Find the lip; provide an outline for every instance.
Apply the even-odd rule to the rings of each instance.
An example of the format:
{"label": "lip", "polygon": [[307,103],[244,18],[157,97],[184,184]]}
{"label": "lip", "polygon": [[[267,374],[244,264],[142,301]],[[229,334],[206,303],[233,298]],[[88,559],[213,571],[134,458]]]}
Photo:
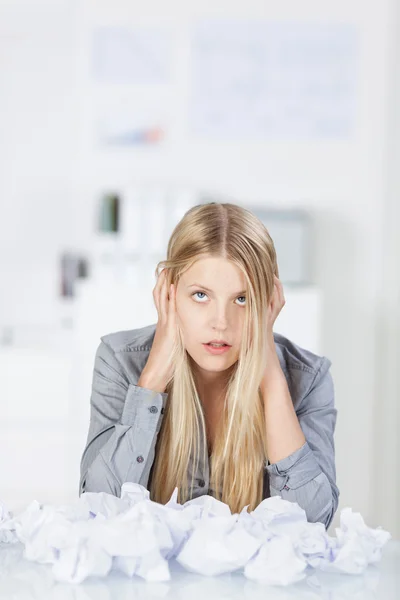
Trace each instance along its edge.
{"label": "lip", "polygon": [[214,348],[210,346],[207,344],[203,344],[205,350],[211,354],[216,355],[224,354],[226,352],[230,350],[231,346],[226,346],[219,348]]}

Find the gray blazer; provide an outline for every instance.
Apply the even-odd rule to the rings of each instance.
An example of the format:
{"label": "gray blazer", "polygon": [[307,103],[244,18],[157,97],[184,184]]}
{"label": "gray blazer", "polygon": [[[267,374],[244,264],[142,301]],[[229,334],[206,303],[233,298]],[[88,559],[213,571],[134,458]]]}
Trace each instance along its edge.
{"label": "gray blazer", "polygon": [[[119,496],[123,482],[136,482],[148,488],[155,456],[155,445],[162,422],[167,393],[161,393],[137,386],[137,382],[147,361],[155,333],[156,323],[138,329],[111,333],[102,337],[95,356],[90,404],[91,408],[89,431],[80,466],[81,470],[79,492],[105,492]],[[276,348],[282,369],[286,377],[296,413],[306,439],[305,445],[275,464],[265,463],[263,498],[279,494],[284,499],[298,503],[305,511],[310,522],[323,522],[328,529],[338,505],[339,492],[336,482],[334,436],[337,412],[334,403],[334,388],[330,370],[330,361],[298,346],[280,334],[274,333]],[[195,475],[193,497],[212,493],[209,482],[209,464],[201,462]],[[192,466],[190,462],[188,480],[192,478]]]}

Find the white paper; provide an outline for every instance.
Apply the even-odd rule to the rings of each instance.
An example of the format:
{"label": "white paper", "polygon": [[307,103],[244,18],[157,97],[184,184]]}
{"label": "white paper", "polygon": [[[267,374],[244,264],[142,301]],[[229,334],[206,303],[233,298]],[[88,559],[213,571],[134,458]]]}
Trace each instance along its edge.
{"label": "white paper", "polygon": [[15,534],[14,529],[12,522],[12,514],[6,508],[4,504],[0,500],[0,543],[11,543],[17,541],[17,538]]}
{"label": "white paper", "polygon": [[152,582],[167,581],[171,578],[168,560],[173,558],[189,571],[208,576],[241,570],[247,578],[264,584],[285,586],[304,578],[310,569],[337,573],[362,574],[369,564],[375,564],[380,560],[383,547],[392,536],[382,528],[372,529],[366,526],[361,515],[348,508],[342,510],[335,538],[328,535],[323,524],[307,522],[305,511],[298,505],[276,496],[263,500],[250,514],[245,506],[240,513],[231,513],[229,506],[211,496],[203,495],[180,505],[177,501],[177,487],[165,506],[152,501],[146,488],[138,484],[124,483],[120,498],[104,493],[83,493],[75,504],[60,506],[42,505],[35,500],[20,514],[14,517],[0,506],[0,542],[21,542],[25,545],[24,557],[30,560],[51,565],[55,580],[78,584],[90,576],[104,577],[114,569],[130,577],[135,575]]}
{"label": "white paper", "polygon": [[134,27],[136,28],[106,26],[95,29],[93,33],[92,60],[94,77],[98,82],[110,84],[154,84],[165,83],[169,80],[170,71],[172,44],[172,34],[164,28],[158,27]]}

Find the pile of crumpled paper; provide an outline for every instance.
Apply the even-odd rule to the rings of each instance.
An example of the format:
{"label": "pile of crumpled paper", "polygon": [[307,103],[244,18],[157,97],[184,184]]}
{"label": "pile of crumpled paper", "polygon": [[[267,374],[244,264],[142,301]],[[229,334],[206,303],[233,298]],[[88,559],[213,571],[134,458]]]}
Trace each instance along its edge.
{"label": "pile of crumpled paper", "polygon": [[337,573],[360,574],[370,565],[380,561],[383,546],[392,536],[382,528],[372,529],[367,527],[361,515],[348,508],[342,509],[335,538],[328,535],[323,523],[307,523],[305,511],[296,504],[276,496],[263,500],[253,512],[248,512],[246,507],[239,513],[232,514],[228,505],[207,495],[190,500],[183,504],[177,502],[177,487],[166,505],[151,501],[147,488],[135,483],[124,483],[120,498],[106,493],[83,493],[75,504],[58,506],[43,505],[34,500],[21,514],[14,517],[0,504],[0,544],[24,543],[24,555],[28,560],[51,564],[54,579],[78,584],[90,576],[105,576],[113,569],[130,576],[136,575],[150,582],[170,580],[169,559],[174,559],[189,571],[209,576],[240,570],[251,580],[273,585],[287,585],[302,579],[314,569]]}

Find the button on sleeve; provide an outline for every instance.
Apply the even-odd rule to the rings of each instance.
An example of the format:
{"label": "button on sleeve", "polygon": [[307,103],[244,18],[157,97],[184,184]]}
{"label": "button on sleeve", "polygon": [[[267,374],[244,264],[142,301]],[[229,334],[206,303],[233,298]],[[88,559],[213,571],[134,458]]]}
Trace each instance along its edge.
{"label": "button on sleeve", "polygon": [[154,391],[133,384],[129,384],[121,419],[121,423],[125,425],[131,425],[136,422],[143,429],[159,430],[163,417],[163,411],[168,394]]}

